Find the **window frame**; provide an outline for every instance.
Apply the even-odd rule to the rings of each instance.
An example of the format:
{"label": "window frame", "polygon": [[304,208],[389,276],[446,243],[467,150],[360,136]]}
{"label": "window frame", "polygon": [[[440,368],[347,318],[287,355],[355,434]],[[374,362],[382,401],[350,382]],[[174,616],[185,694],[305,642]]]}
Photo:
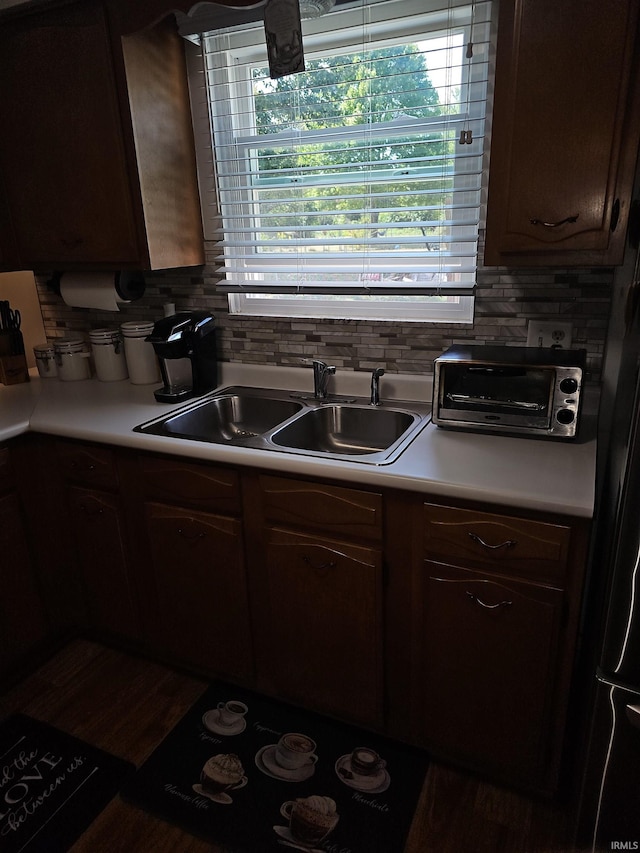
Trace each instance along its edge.
{"label": "window frame", "polygon": [[[313,293],[311,299],[305,300],[305,294],[296,293],[294,287],[276,297],[265,288],[245,289],[247,284],[241,284],[237,292],[228,292],[230,313],[237,315],[350,319],[435,323],[473,323],[473,284],[465,291],[449,294],[444,286],[440,293],[451,301],[446,301],[419,293],[409,295],[405,289],[400,300],[389,299],[389,294],[384,294],[385,298],[373,287],[365,299],[358,300],[360,304],[347,296],[343,302],[332,292],[323,300]],[[242,76],[216,83],[216,86],[244,87],[239,97],[251,100],[251,74],[249,70]],[[238,148],[250,152],[251,146],[272,138],[249,133],[242,135],[236,133]],[[242,54],[243,64],[250,60],[245,66],[264,65],[264,57],[252,57],[256,50],[252,45],[236,51]],[[331,34],[315,38],[310,56],[321,50],[334,50]],[[447,22],[441,20],[440,25],[434,25],[428,35],[428,40],[436,40],[443,37],[443,30],[447,30]],[[216,231],[207,233],[207,237],[219,240],[224,233],[220,215]],[[344,54],[359,46],[358,40],[351,39],[349,44],[344,43],[341,49]],[[420,120],[423,127],[443,122],[443,116]],[[401,42],[400,36],[396,35],[391,39],[386,35],[374,45],[379,48],[380,43]],[[484,120],[489,101],[486,97],[480,119]],[[381,124],[375,131],[381,136],[389,129]],[[417,36],[413,33],[404,39],[405,43],[417,40]],[[209,156],[210,166],[214,168],[215,156],[212,149]],[[330,135],[338,137],[341,129],[329,130]],[[416,6],[416,0],[406,0],[406,6]],[[464,80],[463,86],[473,85],[476,80]],[[479,155],[481,162],[486,162],[486,150]],[[460,98],[460,108],[464,107],[464,97]],[[210,116],[211,132],[213,136],[213,121]],[[253,129],[245,124],[245,130]]]}

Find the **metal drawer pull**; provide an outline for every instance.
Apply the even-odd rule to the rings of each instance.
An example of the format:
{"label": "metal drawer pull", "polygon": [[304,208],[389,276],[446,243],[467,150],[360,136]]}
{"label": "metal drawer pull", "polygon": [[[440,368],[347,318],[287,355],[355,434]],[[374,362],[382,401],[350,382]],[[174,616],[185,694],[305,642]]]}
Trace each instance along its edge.
{"label": "metal drawer pull", "polygon": [[[94,464],[89,464],[85,466],[84,466],[83,470],[90,471],[92,471],[96,469],[96,465]],[[80,463],[76,460],[72,460],[70,464],[73,469],[81,467]]]}
{"label": "metal drawer pull", "polygon": [[467,596],[469,596],[474,602],[487,609],[495,609],[503,607],[511,606],[513,602],[509,600],[504,600],[495,604],[488,604],[484,602],[480,599],[474,594],[469,591],[466,591]]}
{"label": "metal drawer pull", "polygon": [[83,503],[79,505],[81,510],[88,516],[95,516],[101,514],[104,512],[103,508],[99,508],[93,511],[92,511]]}
{"label": "metal drawer pull", "polygon": [[189,535],[186,531],[179,527],[178,533],[181,537],[189,541],[195,541],[199,539],[203,538],[207,535],[203,532],[198,532],[193,535]]}
{"label": "metal drawer pull", "polygon": [[312,568],[316,570],[324,569],[329,568],[335,568],[337,564],[334,560],[326,563],[318,564],[314,564],[312,560],[307,556],[303,554],[302,560],[308,565]]}
{"label": "metal drawer pull", "polygon": [[580,215],[578,214],[571,216],[557,222],[547,222],[536,218],[530,219],[530,223],[535,226],[540,225],[547,228],[554,228],[570,223],[575,223]]}
{"label": "metal drawer pull", "polygon": [[491,545],[483,540],[480,536],[472,532],[468,532],[468,535],[471,539],[487,549],[494,550],[513,547],[517,545],[517,540],[507,540],[497,545]]}

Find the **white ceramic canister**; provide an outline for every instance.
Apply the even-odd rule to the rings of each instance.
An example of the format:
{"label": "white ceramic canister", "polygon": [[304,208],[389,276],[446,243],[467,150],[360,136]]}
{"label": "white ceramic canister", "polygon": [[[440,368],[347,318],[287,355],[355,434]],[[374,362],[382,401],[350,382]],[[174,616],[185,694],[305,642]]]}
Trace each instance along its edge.
{"label": "white ceramic canister", "polygon": [[42,378],[57,378],[58,374],[55,357],[55,352],[53,344],[45,343],[34,345],[33,350],[39,375]]}
{"label": "white ceramic canister", "polygon": [[127,366],[122,337],[119,329],[97,329],[89,332],[97,380],[109,382],[123,380],[128,378]]}
{"label": "white ceramic canister", "polygon": [[90,353],[82,337],[70,337],[54,341],[54,348],[58,377],[61,381],[71,381],[82,380],[91,378]]}
{"label": "white ceramic canister", "polygon": [[145,340],[152,333],[154,326],[153,321],[127,321],[120,326],[124,339],[124,346],[130,381],[133,384],[146,384],[159,383],[161,378],[158,360],[152,344]]}

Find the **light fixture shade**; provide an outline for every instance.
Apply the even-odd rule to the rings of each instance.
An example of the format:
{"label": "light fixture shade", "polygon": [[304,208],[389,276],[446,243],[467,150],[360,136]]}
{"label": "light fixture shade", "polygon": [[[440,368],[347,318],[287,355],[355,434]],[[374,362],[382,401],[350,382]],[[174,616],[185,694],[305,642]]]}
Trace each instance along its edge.
{"label": "light fixture shade", "polygon": [[336,0],[299,0],[301,19],[308,19],[320,17],[330,11],[334,7]]}

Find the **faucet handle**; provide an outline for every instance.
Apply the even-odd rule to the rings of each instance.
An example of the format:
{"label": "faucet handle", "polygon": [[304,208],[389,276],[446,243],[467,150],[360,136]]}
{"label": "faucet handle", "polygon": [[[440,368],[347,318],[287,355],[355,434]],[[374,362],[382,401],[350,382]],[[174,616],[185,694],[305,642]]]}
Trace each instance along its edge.
{"label": "faucet handle", "polygon": [[313,368],[314,384],[314,395],[315,399],[322,400],[326,399],[327,395],[327,387],[329,376],[336,374],[336,367],[328,365],[323,361],[316,359],[312,359],[311,362]]}
{"label": "faucet handle", "polygon": [[328,365],[327,363],[321,360],[317,359],[313,359],[309,360],[306,360],[306,363],[310,363],[314,368],[331,373],[335,373],[337,367]]}

